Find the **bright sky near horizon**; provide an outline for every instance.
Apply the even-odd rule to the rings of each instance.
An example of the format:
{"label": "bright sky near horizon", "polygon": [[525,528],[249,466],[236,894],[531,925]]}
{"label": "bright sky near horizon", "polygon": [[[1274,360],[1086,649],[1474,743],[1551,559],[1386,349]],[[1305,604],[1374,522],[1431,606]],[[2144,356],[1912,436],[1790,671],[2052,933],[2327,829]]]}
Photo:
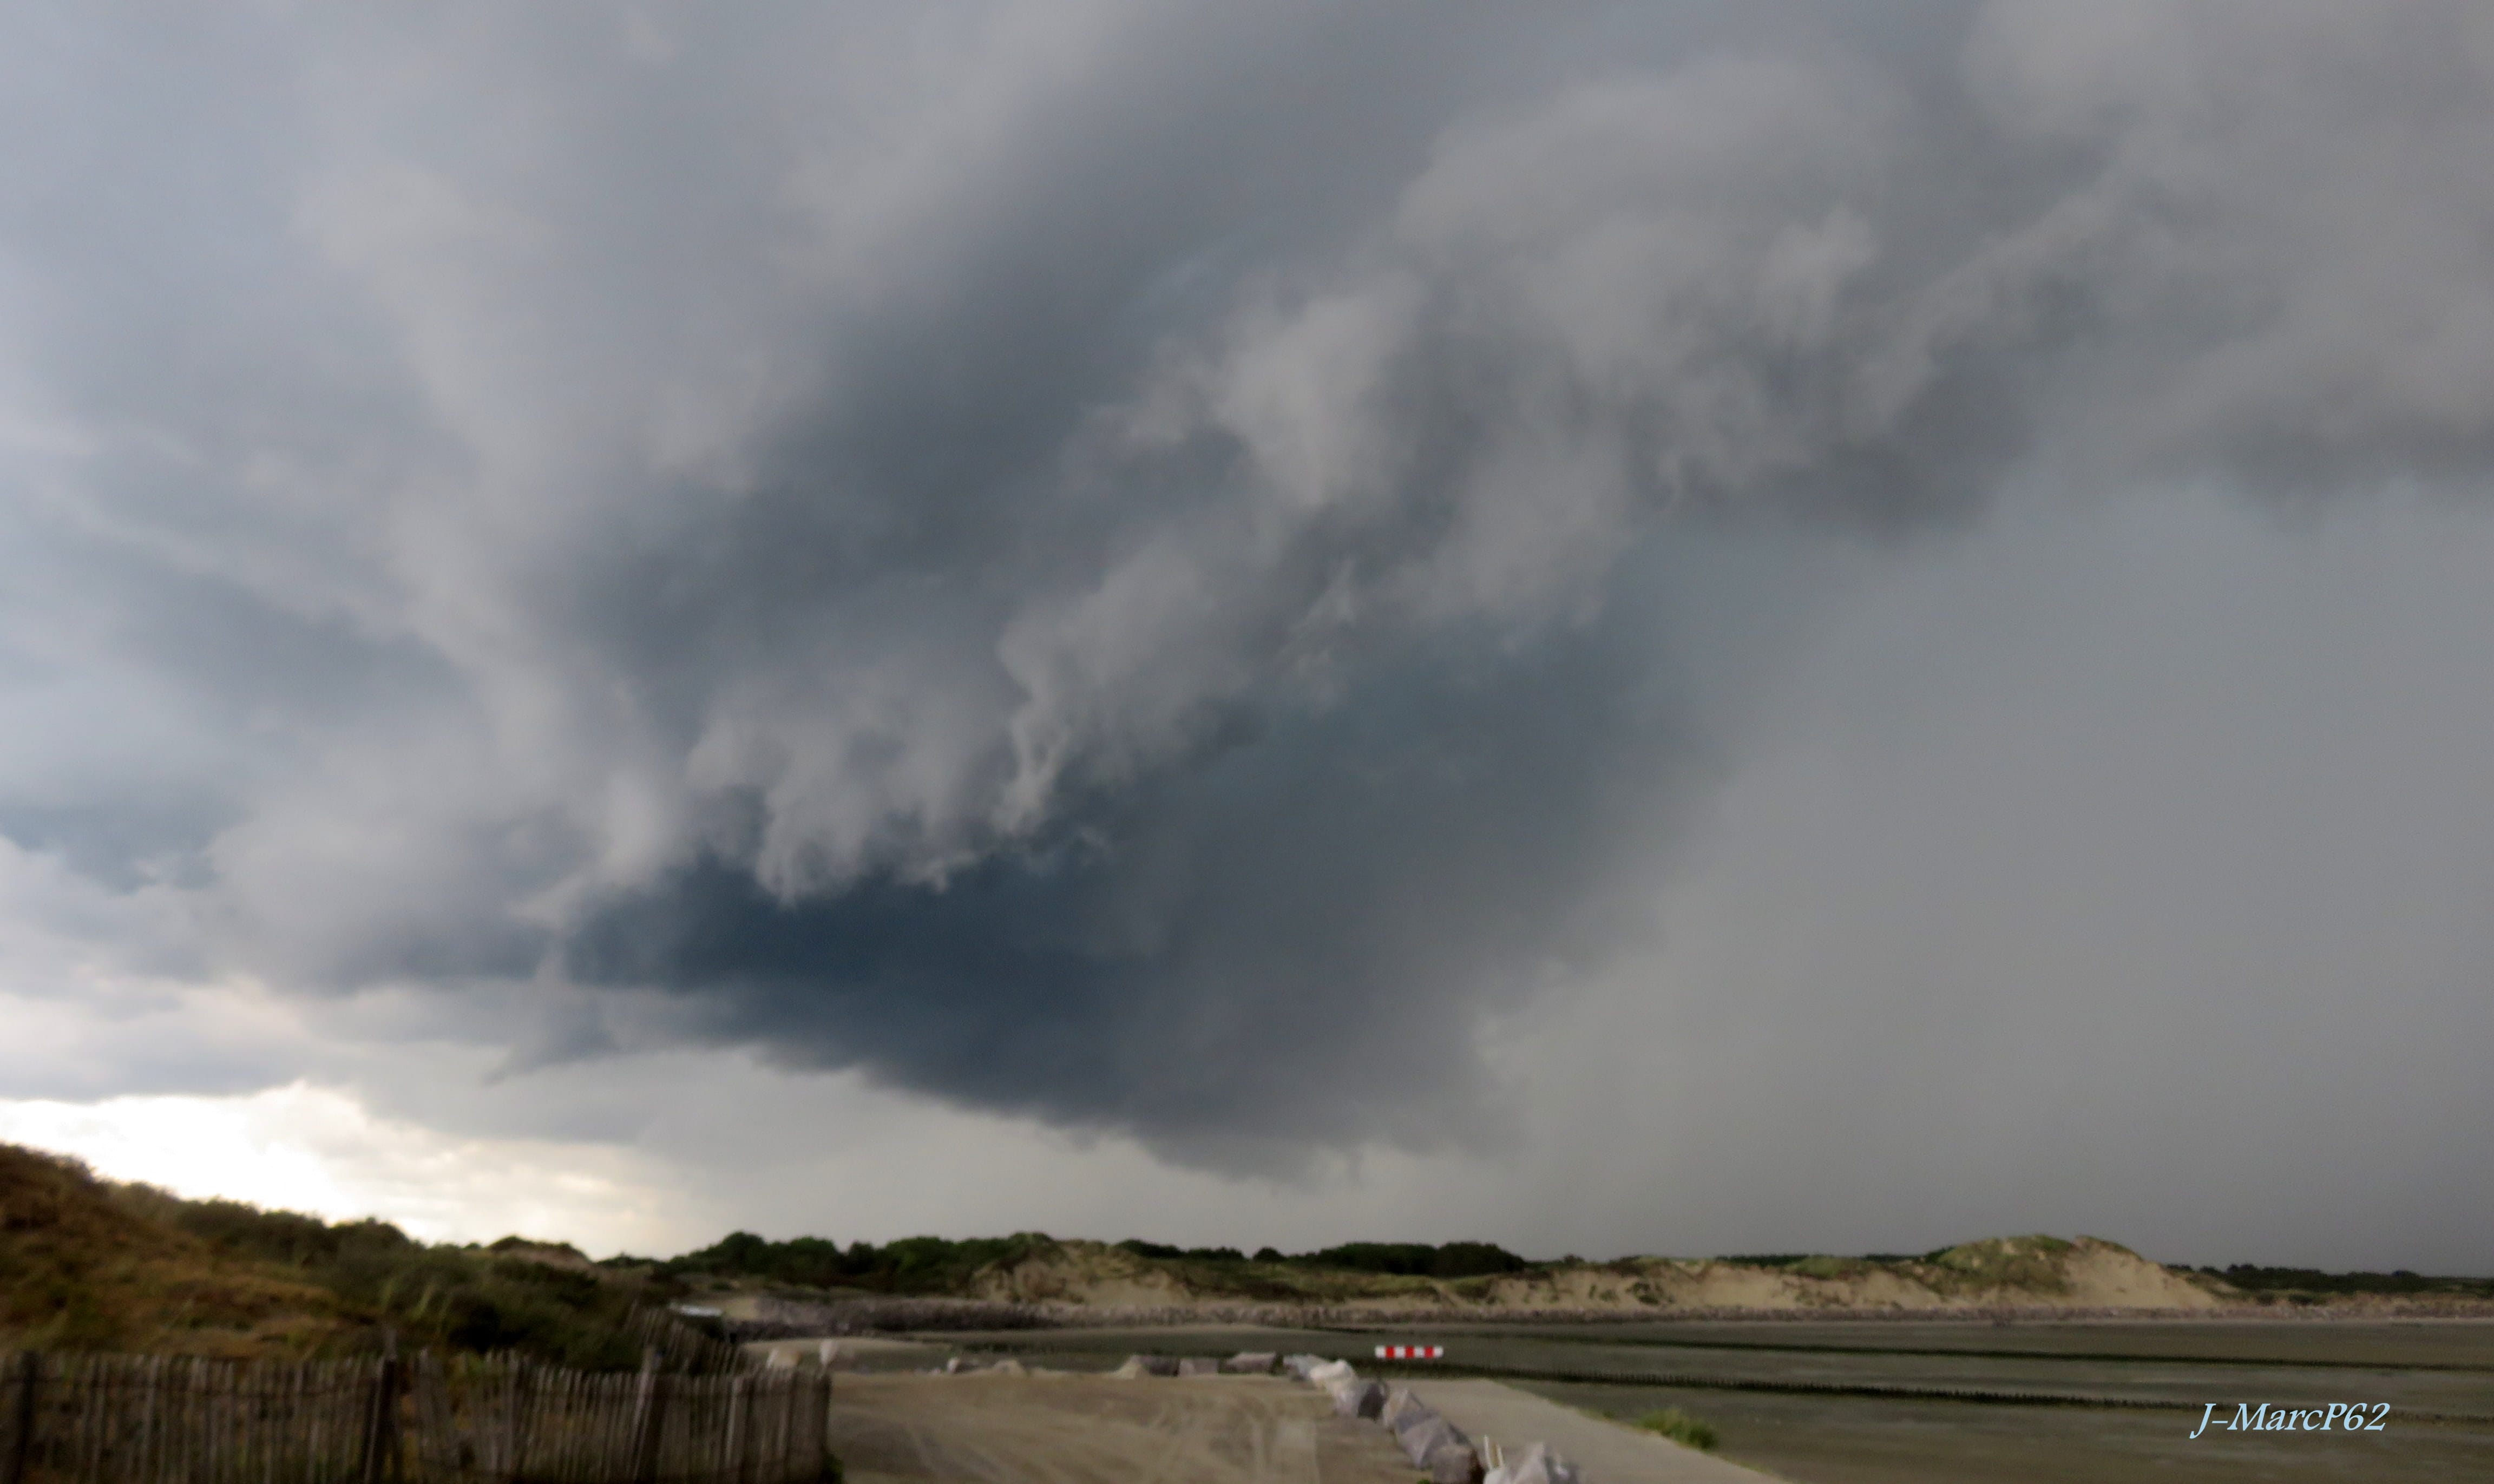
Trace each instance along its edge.
{"label": "bright sky near horizon", "polygon": [[1527,1252],[1908,1251],[2029,1229],[2106,1235],[2161,1258],[2492,1272],[2494,955],[2494,13],[2459,0],[1945,0],[1482,7],[1007,0],[882,7],[464,4],[414,13],[36,3],[0,22],[0,1137],[78,1153],[109,1175],[481,1240],[516,1230],[605,1252],[684,1251],[736,1227],[853,1239],[1015,1230],[1296,1249],[1358,1238],[1486,1238]]}

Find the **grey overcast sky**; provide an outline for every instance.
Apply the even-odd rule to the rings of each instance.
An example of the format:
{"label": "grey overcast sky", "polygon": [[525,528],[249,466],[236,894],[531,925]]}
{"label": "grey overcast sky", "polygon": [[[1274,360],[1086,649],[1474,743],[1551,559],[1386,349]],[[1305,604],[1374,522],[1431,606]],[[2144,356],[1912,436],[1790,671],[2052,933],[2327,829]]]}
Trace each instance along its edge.
{"label": "grey overcast sky", "polygon": [[516,1227],[603,1250],[683,1250],[736,1227],[851,1239],[1020,1229],[1232,1244],[1485,1236],[1532,1253],[1914,1250],[2010,1230],[2093,1231],[2169,1260],[2494,1269],[2494,10],[2461,0],[1173,5],[1170,3],[183,5],[25,2],[0,23],[0,1136],[81,1151],[109,1172],[483,1238]]}

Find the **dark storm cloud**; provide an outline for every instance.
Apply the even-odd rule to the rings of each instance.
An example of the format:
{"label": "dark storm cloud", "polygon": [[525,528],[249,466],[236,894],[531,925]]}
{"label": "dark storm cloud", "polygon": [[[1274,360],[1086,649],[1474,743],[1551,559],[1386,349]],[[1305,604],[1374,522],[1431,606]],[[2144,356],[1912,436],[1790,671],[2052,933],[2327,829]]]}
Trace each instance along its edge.
{"label": "dark storm cloud", "polygon": [[[0,829],[109,886],[180,882],[205,960],[307,990],[419,979],[657,991],[666,1029],[1242,1165],[1315,1143],[1481,1136],[1492,1097],[1472,1036],[1617,928],[1622,853],[1646,848],[1716,744],[1662,599],[1707,528],[1788,521],[1888,538],[1974,517],[1999,483],[2211,476],[2292,497],[2389,480],[2479,480],[2494,450],[2492,25],[2463,4],[1535,7],[1201,7],[1069,3],[861,10],[473,7],[404,23],[359,13],[23,12],[6,52],[14,152],[0,171],[0,414],[10,484],[0,649],[26,735],[0,757]],[[137,715],[168,737],[155,748],[69,742]],[[1800,593],[1727,598],[1761,621]]]}
{"label": "dark storm cloud", "polygon": [[763,1043],[796,1065],[863,1064],[883,1077],[1063,1122],[1147,1128],[1166,1146],[1249,1158],[1242,1136],[1319,1141],[1354,1127],[1419,1148],[1476,1131],[1483,1086],[1466,1016],[1446,1014],[1450,995],[1470,1007],[1522,997],[1568,951],[1599,942],[1607,866],[1657,772],[1688,752],[1649,674],[1651,657],[1605,635],[1566,634],[1504,656],[1429,653],[1365,686],[1357,701],[1206,738],[1194,758],[1066,809],[1046,836],[926,885],[884,874],[789,902],[769,895],[742,863],[713,859],[601,910],[570,942],[568,968],[577,980],[696,989],[705,1034]]}

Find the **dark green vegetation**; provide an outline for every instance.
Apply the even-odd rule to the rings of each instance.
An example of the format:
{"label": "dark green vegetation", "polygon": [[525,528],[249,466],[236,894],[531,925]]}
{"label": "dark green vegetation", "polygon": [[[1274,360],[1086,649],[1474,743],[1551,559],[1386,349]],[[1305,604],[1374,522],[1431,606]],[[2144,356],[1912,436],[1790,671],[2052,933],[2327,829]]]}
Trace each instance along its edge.
{"label": "dark green vegetation", "polygon": [[[666,1275],[745,1278],[823,1288],[845,1287],[894,1294],[943,1294],[960,1290],[979,1271],[1044,1255],[1057,1244],[1044,1233],[955,1240],[931,1236],[910,1237],[880,1246],[861,1241],[844,1250],[836,1241],[812,1236],[775,1242],[741,1230],[707,1248],[671,1259],[615,1258],[608,1265],[650,1266]],[[1456,1279],[1525,1271],[1536,1264],[1490,1243],[1353,1243],[1293,1256],[1265,1247],[1250,1257],[1233,1247],[1188,1248],[1130,1238],[1113,1245],[1120,1251],[1149,1261],[1286,1264],[1301,1268],[1384,1275]]]}
{"label": "dark green vegetation", "polygon": [[[1945,1263],[1964,1254],[1965,1248],[1951,1245],[1922,1254],[1867,1254],[1852,1259],[1832,1257],[1828,1255],[1803,1253],[1725,1256],[1715,1259],[1725,1263],[1771,1268],[1797,1267],[1815,1262],[1847,1261],[1883,1265],[1913,1263]],[[2026,1239],[2045,1246],[2049,1250],[2062,1250],[2071,1245],[2062,1239],[2041,1236]]]}
{"label": "dark green vegetation", "polygon": [[851,1288],[893,1294],[945,1294],[958,1291],[982,1269],[1019,1261],[1055,1246],[1044,1233],[1021,1233],[1007,1237],[954,1240],[931,1236],[909,1237],[880,1246],[861,1241],[844,1250],[835,1241],[811,1236],[774,1242],[741,1230],[711,1246],[671,1259],[615,1258],[602,1265],[617,1267],[646,1266],[664,1277],[742,1278],[817,1288]]}
{"label": "dark green vegetation", "polygon": [[485,1248],[420,1244],[390,1224],[370,1220],[331,1224],[300,1213],[265,1210],[228,1200],[189,1201],[141,1185],[113,1188],[116,1203],[198,1238],[217,1256],[291,1279],[333,1295],[340,1315],[366,1327],[386,1326],[412,1343],[451,1350],[480,1352],[515,1350],[572,1368],[594,1371],[629,1369],[640,1364],[645,1338],[635,1318],[678,1290],[648,1274],[598,1267],[575,1250],[508,1238]]}
{"label": "dark green vegetation", "polygon": [[1668,1407],[1641,1414],[1635,1419],[1636,1425],[1701,1451],[1713,1451],[1719,1445],[1719,1434],[1711,1424],[1677,1407]]}
{"label": "dark green vegetation", "polygon": [[[979,1272],[1049,1255],[1059,1245],[1045,1233],[1025,1232],[1007,1237],[954,1240],[931,1236],[911,1237],[879,1246],[862,1241],[843,1249],[837,1242],[813,1236],[774,1241],[741,1230],[704,1249],[670,1259],[614,1258],[606,1266],[645,1267],[670,1277],[752,1280],[825,1289],[847,1288],[888,1294],[939,1295],[961,1292]],[[1445,1243],[1353,1243],[1293,1256],[1262,1248],[1251,1257],[1232,1247],[1185,1248],[1140,1239],[1114,1243],[1115,1250],[1145,1261],[1191,1264],[1279,1265],[1308,1271],[1455,1280],[1527,1271],[1537,1265],[1494,1244],[1464,1241]]]}
{"label": "dark green vegetation", "polygon": [[2310,1269],[2235,1264],[2222,1269],[2204,1267],[2198,1270],[2219,1278],[2244,1292],[2294,1302],[2319,1302],[2330,1297],[2360,1294],[2410,1297],[2443,1296],[2494,1301],[2494,1279],[2424,1276],[2403,1269],[2386,1273],[2354,1271],[2336,1274]]}
{"label": "dark green vegetation", "polygon": [[1262,1248],[1252,1259],[1233,1247],[1185,1248],[1140,1239],[1128,1239],[1114,1244],[1120,1250],[1140,1257],[1156,1260],[1182,1260],[1227,1262],[1256,1261],[1274,1262],[1288,1260],[1277,1249]]}
{"label": "dark green vegetation", "polygon": [[329,1294],[251,1265],[221,1261],[205,1242],[127,1209],[77,1162],[0,1144],[0,1343],[81,1348],[136,1348],[145,1345],[228,1350],[279,1346],[333,1331],[340,1321]]}
{"label": "dark green vegetation", "polygon": [[1453,1279],[1520,1272],[1536,1265],[1491,1243],[1454,1242],[1436,1247],[1414,1243],[1351,1243],[1288,1259],[1301,1265],[1381,1274]]}
{"label": "dark green vegetation", "polygon": [[1287,1264],[1304,1268],[1386,1275],[1454,1279],[1521,1272],[1537,1265],[1494,1244],[1459,1241],[1437,1246],[1421,1243],[1351,1243],[1303,1254],[1286,1255],[1270,1247],[1260,1249],[1251,1259],[1232,1247],[1188,1249],[1131,1238],[1116,1244],[1118,1249],[1148,1259]]}
{"label": "dark green vegetation", "polygon": [[648,1316],[681,1287],[659,1274],[599,1268],[571,1249],[507,1240],[489,1248],[426,1245],[380,1221],[335,1222],[225,1200],[191,1201],[149,1187],[102,1182],[76,1161],[0,1144],[0,1344],[73,1349],[142,1349],[228,1355],[334,1353],[375,1346],[385,1328],[405,1345],[463,1351],[517,1350],[574,1369],[630,1369],[653,1338],[689,1361],[709,1349],[673,1321]]}

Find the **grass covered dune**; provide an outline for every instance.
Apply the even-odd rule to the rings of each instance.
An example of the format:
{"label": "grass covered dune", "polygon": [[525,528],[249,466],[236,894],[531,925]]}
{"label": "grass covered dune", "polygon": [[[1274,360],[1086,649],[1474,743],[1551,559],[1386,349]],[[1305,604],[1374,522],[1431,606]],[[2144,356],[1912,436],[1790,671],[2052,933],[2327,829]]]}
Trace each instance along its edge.
{"label": "grass covered dune", "polygon": [[0,1347],[244,1356],[350,1353],[376,1346],[385,1328],[405,1343],[448,1351],[518,1351],[583,1370],[637,1365],[653,1313],[678,1305],[735,1313],[757,1302],[835,1303],[865,1297],[935,1297],[1141,1310],[1248,1304],[1359,1306],[1384,1319],[1561,1310],[1659,1317],[1699,1310],[1887,1312],[1995,1306],[2240,1311],[2494,1303],[2494,1282],[2242,1267],[2219,1271],[2168,1268],[2099,1238],[2000,1237],[1914,1256],[1772,1255],[1697,1259],[1534,1260],[1486,1242],[1348,1244],[1302,1254],[1057,1239],[1039,1233],[959,1240],[923,1235],[880,1245],[806,1236],[777,1242],[743,1231],[675,1258],[623,1256],[595,1261],[565,1244],[508,1237],[489,1245],[426,1244],[379,1220],[335,1222],[227,1200],[189,1200],[151,1187],[103,1180],[75,1159],[0,1143]]}

